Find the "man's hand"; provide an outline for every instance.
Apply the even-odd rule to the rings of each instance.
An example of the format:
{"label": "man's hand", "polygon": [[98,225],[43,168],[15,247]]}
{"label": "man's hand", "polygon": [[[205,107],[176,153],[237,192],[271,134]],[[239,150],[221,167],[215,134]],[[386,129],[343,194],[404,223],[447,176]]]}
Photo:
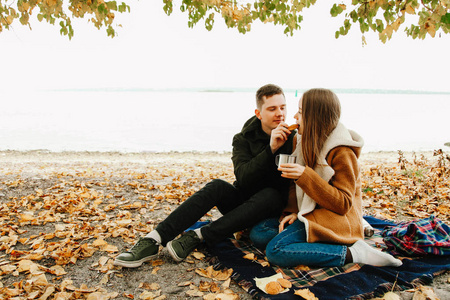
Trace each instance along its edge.
{"label": "man's hand", "polygon": [[286,223],[288,223],[290,225],[298,218],[296,213],[291,213],[291,214],[286,216],[280,221],[279,228],[279,233],[284,230]]}
{"label": "man's hand", "polygon": [[283,122],[281,122],[276,128],[272,130],[271,135],[270,142],[270,146],[273,154],[274,153],[278,150],[278,149],[284,145],[288,138],[291,133],[291,131],[287,129],[288,125],[287,123]]}
{"label": "man's hand", "polygon": [[281,164],[278,169],[278,170],[282,172],[281,176],[285,178],[291,179],[298,180],[303,173],[305,169],[305,167],[300,165],[301,164],[293,163],[287,163],[285,164]]}

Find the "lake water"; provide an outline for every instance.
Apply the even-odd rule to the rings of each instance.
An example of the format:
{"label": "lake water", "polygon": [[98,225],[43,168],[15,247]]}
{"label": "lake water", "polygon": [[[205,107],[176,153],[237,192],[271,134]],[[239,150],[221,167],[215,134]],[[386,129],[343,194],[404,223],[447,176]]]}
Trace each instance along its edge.
{"label": "lake water", "polygon": [[[81,90],[61,91],[13,92],[1,92],[0,129],[0,150],[29,150],[44,149],[52,151],[115,151],[130,152],[153,151],[231,151],[231,143],[233,135],[241,130],[243,123],[254,114],[255,104],[253,91],[222,92],[126,90],[109,91]],[[379,151],[413,151],[443,149],[450,150],[443,144],[450,141],[449,119],[450,105],[450,94],[406,94],[337,92],[342,104],[342,121],[346,126],[362,135],[365,141],[364,152]],[[299,97],[293,92],[286,92],[288,107],[288,116],[287,123],[293,123]]]}

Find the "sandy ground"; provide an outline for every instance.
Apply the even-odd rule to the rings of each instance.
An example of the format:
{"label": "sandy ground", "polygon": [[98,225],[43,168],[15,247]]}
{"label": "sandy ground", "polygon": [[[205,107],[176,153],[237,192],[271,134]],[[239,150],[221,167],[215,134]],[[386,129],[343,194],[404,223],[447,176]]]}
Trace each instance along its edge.
{"label": "sandy ground", "polygon": [[[176,152],[164,153],[122,153],[70,152],[54,153],[46,151],[30,151],[26,152],[2,151],[0,155],[0,204],[6,203],[12,199],[22,199],[31,195],[43,197],[48,193],[68,192],[63,188],[69,186],[72,190],[79,188],[89,191],[95,190],[103,196],[103,204],[120,206],[122,210],[116,209],[104,215],[107,220],[120,219],[132,220],[120,229],[128,234],[116,236],[106,229],[100,234],[111,245],[117,247],[117,251],[107,252],[96,251],[93,255],[64,266],[67,275],[53,277],[54,284],[59,284],[62,280],[70,278],[76,287],[85,284],[89,287],[101,286],[109,292],[117,292],[116,299],[139,298],[146,289],[141,283],[157,283],[160,289],[151,290],[156,296],[160,295],[162,299],[195,299],[186,293],[193,289],[179,284],[189,282],[195,287],[207,279],[198,275],[195,269],[208,267],[208,263],[201,259],[193,258],[178,264],[172,261],[166,250],[162,251],[160,259],[135,269],[110,267],[107,280],[104,273],[97,266],[104,256],[110,261],[119,253],[132,246],[134,240],[150,230],[179,204],[175,197],[186,197],[197,190],[212,178],[220,178],[233,181],[230,153],[180,153]],[[361,164],[367,167],[372,165],[398,163],[398,152],[379,152],[377,153],[362,153]],[[434,280],[431,286],[440,299],[450,299],[450,274],[447,272]],[[25,223],[20,226],[27,231],[20,236],[28,238],[48,233],[55,229],[52,223],[32,225]],[[80,219],[94,229],[107,226],[104,219],[89,219],[89,216],[78,216],[77,223]],[[13,275],[0,275],[1,284],[5,287],[25,278],[25,274]],[[249,295],[232,282],[229,288],[242,299],[250,299]],[[3,248],[0,252],[0,267],[8,263],[8,256]],[[395,292],[402,299],[412,299],[414,292]],[[182,186],[183,195],[174,194],[170,185]],[[55,263],[51,259],[45,259],[37,263],[50,267]],[[215,218],[221,215],[216,211],[212,211],[206,218]],[[23,250],[28,248],[17,243],[16,250]],[[136,202],[144,202],[144,206],[132,207]],[[419,153],[432,158],[432,152]],[[83,239],[92,240],[93,236]],[[405,152],[405,157],[412,155]]]}

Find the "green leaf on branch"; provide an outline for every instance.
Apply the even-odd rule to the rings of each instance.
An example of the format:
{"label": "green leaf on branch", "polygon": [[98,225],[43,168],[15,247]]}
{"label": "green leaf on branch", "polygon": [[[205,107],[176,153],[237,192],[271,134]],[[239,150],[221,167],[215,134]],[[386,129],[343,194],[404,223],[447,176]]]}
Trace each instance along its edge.
{"label": "green leaf on branch", "polygon": [[447,13],[441,17],[441,22],[445,24],[450,25],[450,13]]}

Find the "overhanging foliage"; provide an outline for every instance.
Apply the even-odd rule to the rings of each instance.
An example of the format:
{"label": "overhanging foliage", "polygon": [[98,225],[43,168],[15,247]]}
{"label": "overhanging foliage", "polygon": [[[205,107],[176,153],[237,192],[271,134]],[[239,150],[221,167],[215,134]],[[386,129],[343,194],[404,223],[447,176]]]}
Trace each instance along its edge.
{"label": "overhanging foliage", "polygon": [[[342,26],[335,32],[336,39],[347,34],[353,26],[358,26],[364,39],[364,34],[370,31],[377,33],[381,41],[385,42],[392,38],[393,34],[402,28],[409,37],[423,39],[428,36],[433,37],[437,35],[446,34],[450,32],[450,0],[355,0],[330,3],[330,16],[343,18]],[[300,29],[304,14],[309,13],[304,9],[316,4],[316,0],[259,0],[254,1],[220,0],[163,0],[165,13],[170,15],[173,11],[175,5],[188,16],[188,26],[192,27],[200,22],[204,22],[206,29],[211,31],[217,18],[222,18],[229,28],[235,28],[241,33],[245,33],[251,30],[252,23],[257,20],[283,26],[285,34],[292,35]],[[74,34],[72,23],[72,18],[86,18],[98,29],[105,28],[108,36],[114,37],[117,31],[113,28],[115,13],[130,12],[130,6],[124,2],[97,0],[20,0],[16,1],[0,0],[0,32],[4,29],[8,29],[17,21],[23,25],[30,26],[30,19],[32,15],[40,21],[44,20],[51,24],[59,23],[61,34],[72,38]],[[324,14],[323,18],[329,17]]]}

